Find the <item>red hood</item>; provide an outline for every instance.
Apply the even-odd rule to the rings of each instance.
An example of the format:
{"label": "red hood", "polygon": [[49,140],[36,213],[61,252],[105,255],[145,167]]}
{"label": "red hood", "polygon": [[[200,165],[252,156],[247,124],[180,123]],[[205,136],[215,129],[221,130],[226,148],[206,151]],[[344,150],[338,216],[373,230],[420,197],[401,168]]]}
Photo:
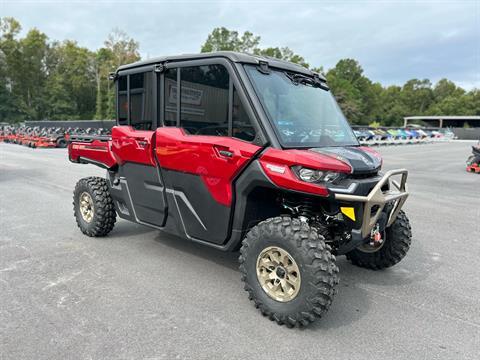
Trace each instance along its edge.
{"label": "red hood", "polygon": [[353,170],[348,163],[336,158],[332,155],[323,154],[308,150],[297,150],[299,149],[284,150],[268,148],[261,157],[261,160],[272,163],[290,166],[298,165],[314,169],[339,172],[344,173],[349,173]]}

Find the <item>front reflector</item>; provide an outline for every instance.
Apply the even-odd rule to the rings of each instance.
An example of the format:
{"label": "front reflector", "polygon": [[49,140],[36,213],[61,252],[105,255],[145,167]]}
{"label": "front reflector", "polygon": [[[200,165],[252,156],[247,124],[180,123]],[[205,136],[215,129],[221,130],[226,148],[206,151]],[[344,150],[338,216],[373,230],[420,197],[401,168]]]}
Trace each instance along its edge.
{"label": "front reflector", "polygon": [[341,212],[350,219],[354,221],[356,221],[355,212],[353,207],[340,207]]}

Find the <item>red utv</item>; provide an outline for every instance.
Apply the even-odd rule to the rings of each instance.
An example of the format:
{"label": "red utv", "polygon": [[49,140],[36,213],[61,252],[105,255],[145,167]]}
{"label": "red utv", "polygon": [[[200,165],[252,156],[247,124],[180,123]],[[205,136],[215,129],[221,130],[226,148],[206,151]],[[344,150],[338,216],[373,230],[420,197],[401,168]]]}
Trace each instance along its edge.
{"label": "red utv", "polygon": [[110,135],[71,135],[68,155],[72,162],[93,164],[106,168],[107,178],[90,177],[79,180],[74,191],[74,213],[79,229],[88,236],[105,236],[113,229],[116,216],[173,234],[185,239],[226,251],[240,250],[240,271],[250,298],[265,316],[289,327],[307,325],[328,310],[338,282],[338,269],[335,256],[344,255],[355,265],[372,269],[382,269],[396,264],[407,254],[411,241],[411,230],[407,216],[401,209],[407,197],[407,171],[403,169],[381,173],[382,158],[374,150],[360,146],[322,76],[294,64],[274,59],[229,52],[157,58],[120,67],[112,77],[116,83],[117,123]]}
{"label": "red utv", "polygon": [[68,145],[67,141],[65,137],[65,133],[64,129],[60,127],[56,128],[51,127],[46,129],[42,131],[36,142],[36,147],[43,148],[64,148]]}
{"label": "red utv", "polygon": [[26,137],[30,136],[29,135],[33,130],[33,129],[29,127],[22,126],[18,128],[12,140],[12,143],[23,145],[24,142]]}
{"label": "red utv", "polygon": [[467,160],[467,172],[480,173],[480,140],[477,146],[472,146],[472,153]]}
{"label": "red utv", "polygon": [[27,131],[23,139],[22,140],[22,145],[24,145],[30,147],[35,148],[41,133],[44,130],[39,127],[34,127]]}

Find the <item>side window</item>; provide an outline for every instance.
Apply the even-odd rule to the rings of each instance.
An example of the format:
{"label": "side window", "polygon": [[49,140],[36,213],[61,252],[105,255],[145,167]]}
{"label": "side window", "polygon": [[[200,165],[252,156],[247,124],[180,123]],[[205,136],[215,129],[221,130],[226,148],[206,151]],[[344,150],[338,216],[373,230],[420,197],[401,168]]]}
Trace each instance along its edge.
{"label": "side window", "polygon": [[130,125],[138,130],[152,130],[153,112],[153,80],[151,72],[146,72],[144,73],[139,73],[130,75],[130,120]]}
{"label": "side window", "polygon": [[188,133],[194,135],[205,135],[228,136],[228,117],[229,77],[227,69],[221,65],[205,65],[203,66],[185,67],[180,69],[181,84],[180,89],[180,126]]}
{"label": "side window", "polygon": [[[154,105],[153,100],[153,72],[144,72],[135,74],[119,76],[118,81],[118,102],[117,106],[118,112],[118,125],[130,125],[138,130],[151,130],[152,126]],[[130,95],[130,103],[128,103],[128,95]]]}
{"label": "side window", "polygon": [[128,115],[127,82],[127,76],[120,76],[118,80],[118,107],[118,125],[128,125]]}
{"label": "side window", "polygon": [[254,126],[252,124],[251,120],[246,112],[244,107],[235,88],[234,87],[233,97],[232,120],[232,136],[246,141],[250,142],[254,140],[256,135]]}
{"label": "side window", "polygon": [[165,106],[164,113],[164,126],[176,126],[177,112],[177,97],[178,93],[177,80],[177,69],[175,68],[173,69],[167,69],[164,76],[165,82],[164,93],[164,102]]}

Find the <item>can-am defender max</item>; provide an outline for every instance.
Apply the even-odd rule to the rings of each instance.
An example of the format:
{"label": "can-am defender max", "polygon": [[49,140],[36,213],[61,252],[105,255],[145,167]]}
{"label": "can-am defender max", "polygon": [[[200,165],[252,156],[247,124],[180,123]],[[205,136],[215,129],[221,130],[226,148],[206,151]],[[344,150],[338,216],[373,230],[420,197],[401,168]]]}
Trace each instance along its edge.
{"label": "can-am defender max", "polygon": [[107,179],[95,177],[81,179],[74,190],[74,213],[80,230],[88,236],[106,236],[113,228],[116,216],[155,228],[217,249],[233,251],[240,249],[240,271],[250,298],[264,315],[280,324],[305,326],[320,316],[330,307],[338,280],[338,269],[335,256],[344,254],[355,265],[372,269],[382,269],[398,263],[407,253],[411,240],[409,220],[401,209],[407,197],[407,171],[402,169],[379,173],[383,161],[377,152],[360,146],[322,76],[294,64],[274,59],[227,52],[158,58],[120,67],[111,77],[116,82],[117,102],[117,123],[110,136],[71,136],[68,155],[72,162],[96,164],[107,169]]}

